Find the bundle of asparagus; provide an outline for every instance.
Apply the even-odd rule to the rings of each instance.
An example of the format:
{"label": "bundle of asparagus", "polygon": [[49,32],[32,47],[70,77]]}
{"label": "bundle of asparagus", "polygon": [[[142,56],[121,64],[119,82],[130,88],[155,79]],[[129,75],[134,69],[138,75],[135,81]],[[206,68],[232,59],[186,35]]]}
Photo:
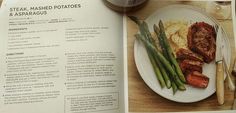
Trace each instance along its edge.
{"label": "bundle of asparagus", "polygon": [[139,27],[140,34],[137,34],[134,36],[144,44],[155,73],[160,84],[161,88],[167,87],[168,89],[172,87],[173,91],[173,94],[175,94],[177,90],[181,90],[182,91],[186,90],[184,83],[186,82],[185,78],[179,66],[173,53],[173,51],[169,44],[168,39],[167,39],[162,21],[159,22],[159,27],[156,25],[154,25],[154,30],[158,38],[161,49],[158,49],[154,39],[149,31],[147,23],[144,21],[140,21],[138,18],[131,16],[128,17],[135,22]]}

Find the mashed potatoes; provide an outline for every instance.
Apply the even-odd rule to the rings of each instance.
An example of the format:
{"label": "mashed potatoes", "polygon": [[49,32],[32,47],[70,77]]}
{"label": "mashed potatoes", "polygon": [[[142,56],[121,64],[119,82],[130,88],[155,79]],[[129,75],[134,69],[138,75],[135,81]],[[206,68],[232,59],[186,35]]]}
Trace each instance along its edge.
{"label": "mashed potatoes", "polygon": [[187,42],[188,26],[188,22],[184,21],[166,21],[164,24],[165,28],[165,32],[167,36],[167,37],[169,40],[171,46],[175,52],[180,48],[187,48]]}

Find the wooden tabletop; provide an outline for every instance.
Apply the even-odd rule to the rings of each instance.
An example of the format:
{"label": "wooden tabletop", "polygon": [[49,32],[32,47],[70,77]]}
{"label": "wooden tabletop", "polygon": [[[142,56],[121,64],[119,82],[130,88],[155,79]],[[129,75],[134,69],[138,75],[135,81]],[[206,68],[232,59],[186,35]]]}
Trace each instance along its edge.
{"label": "wooden tabletop", "polygon": [[[220,106],[217,103],[217,99],[216,94],[214,94],[206,99],[203,100],[199,102],[185,104],[181,103],[174,102],[166,99],[160,96],[149,88],[142,79],[138,72],[135,64],[133,50],[134,42],[135,38],[134,36],[138,31],[137,25],[136,25],[129,19],[127,19],[128,37],[127,41],[128,45],[128,81],[129,95],[129,111],[132,112],[162,112],[189,111],[200,111],[223,110],[227,110],[231,109],[233,103],[234,97],[234,92],[230,91],[225,85],[225,101],[224,105]],[[170,2],[163,2],[150,0],[146,5],[146,6],[136,12],[130,13],[127,15],[132,15],[144,20],[155,11],[159,8],[172,4],[180,3],[185,4],[196,6],[203,9],[204,10],[206,4],[207,3],[203,1],[199,2],[195,1],[196,2],[178,2],[174,1]],[[233,57],[235,56],[234,43],[233,29],[232,20],[230,19],[225,20],[219,19],[218,19],[220,23],[226,31],[229,39],[231,43],[232,53],[232,57],[231,61],[233,61]],[[232,63],[231,66],[232,68]],[[225,83],[226,84],[227,80]]]}

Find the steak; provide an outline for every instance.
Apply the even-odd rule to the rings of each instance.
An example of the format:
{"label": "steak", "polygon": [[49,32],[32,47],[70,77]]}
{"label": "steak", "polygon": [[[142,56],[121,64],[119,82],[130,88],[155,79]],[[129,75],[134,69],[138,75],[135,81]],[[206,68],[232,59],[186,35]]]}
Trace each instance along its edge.
{"label": "steak", "polygon": [[191,26],[188,31],[187,40],[188,44],[188,48],[193,51],[202,56],[203,56],[204,61],[207,63],[209,63],[215,59],[216,45],[216,33],[213,27],[210,25],[204,22],[198,22],[192,25]]}
{"label": "steak", "polygon": [[202,70],[203,62],[191,60],[186,59],[182,61],[181,60],[179,64],[182,71],[186,76],[186,73],[193,72],[193,71],[197,71],[201,73],[202,73],[203,68]]}
{"label": "steak", "polygon": [[201,56],[196,53],[192,52],[191,50],[180,48],[176,53],[176,54],[178,61],[180,67],[185,76],[188,85],[198,88],[205,88],[207,87],[209,82],[209,78],[206,76],[202,74],[204,62]]}
{"label": "steak", "polygon": [[207,87],[209,82],[209,78],[199,72],[195,71],[194,71],[190,73],[186,76],[187,83],[192,86],[194,87],[201,88],[206,88]]}
{"label": "steak", "polygon": [[201,62],[204,62],[202,56],[199,55],[187,49],[181,48],[176,52],[176,56],[178,60],[183,60],[187,59]]}

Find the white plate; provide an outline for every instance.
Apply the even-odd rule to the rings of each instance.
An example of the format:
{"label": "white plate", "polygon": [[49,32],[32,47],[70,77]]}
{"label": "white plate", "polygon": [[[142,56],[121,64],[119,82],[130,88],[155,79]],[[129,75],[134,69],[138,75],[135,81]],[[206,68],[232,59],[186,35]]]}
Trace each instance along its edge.
{"label": "white plate", "polygon": [[[170,100],[183,103],[187,103],[199,101],[204,99],[208,97],[213,94],[216,90],[215,83],[216,76],[216,72],[215,61],[214,61],[209,64],[204,63],[203,70],[203,74],[208,76],[210,79],[208,87],[205,89],[194,88],[188,85],[186,85],[186,91],[178,91],[174,96],[172,90],[173,89],[169,89],[165,88],[161,89],[159,82],[156,77],[149,59],[147,53],[147,52],[143,44],[137,40],[136,39],[134,46],[134,52],[135,62],[139,72],[142,78],[149,87],[158,94],[165,98],[169,99]],[[219,24],[216,20],[208,15],[204,12],[198,9],[191,6],[181,5],[172,5],[159,9],[150,16],[145,20],[148,23],[150,32],[153,32],[153,25],[158,23],[160,19],[165,22],[165,21],[170,20],[185,20],[190,22],[191,24],[197,22],[205,22],[211,25]],[[231,50],[229,41],[225,32],[224,31],[223,36],[224,41],[222,42],[224,46],[223,50],[227,65],[229,66],[230,64]]]}

